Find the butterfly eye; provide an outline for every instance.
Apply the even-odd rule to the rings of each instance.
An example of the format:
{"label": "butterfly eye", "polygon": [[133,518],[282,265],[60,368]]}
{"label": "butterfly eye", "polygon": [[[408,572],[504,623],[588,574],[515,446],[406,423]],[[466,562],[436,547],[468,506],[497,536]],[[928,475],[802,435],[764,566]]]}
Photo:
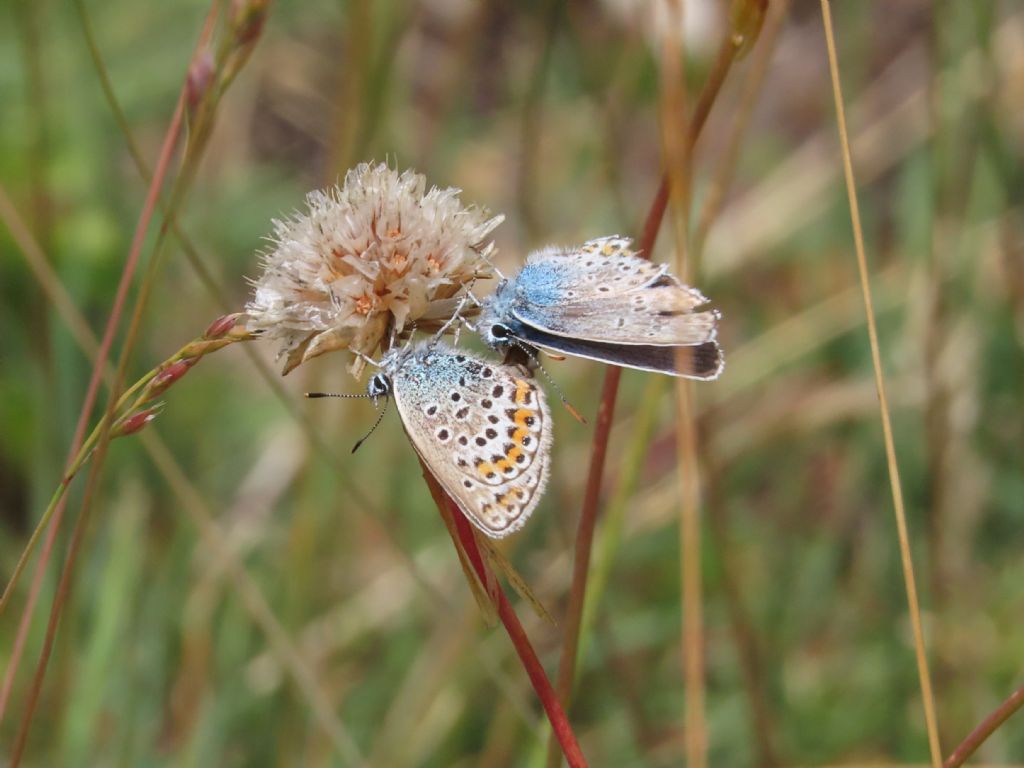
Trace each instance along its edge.
{"label": "butterfly eye", "polygon": [[370,379],[367,390],[368,394],[372,397],[376,397],[389,394],[391,389],[390,382],[387,377],[382,374],[376,374]]}
{"label": "butterfly eye", "polygon": [[508,330],[504,325],[496,324],[491,327],[490,332],[493,338],[501,340],[509,338],[509,334]]}

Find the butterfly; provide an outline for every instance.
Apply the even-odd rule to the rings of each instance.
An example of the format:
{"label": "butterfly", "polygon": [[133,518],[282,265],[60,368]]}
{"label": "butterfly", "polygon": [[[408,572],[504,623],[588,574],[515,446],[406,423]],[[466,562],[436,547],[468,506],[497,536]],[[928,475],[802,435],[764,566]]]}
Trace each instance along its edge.
{"label": "butterfly", "polygon": [[552,423],[545,396],[524,367],[488,362],[434,341],[388,351],[379,363],[380,370],[369,379],[367,394],[371,397],[390,396],[395,400],[404,428],[417,454],[467,518],[488,537],[501,538],[521,528],[539,503],[548,479]]}
{"label": "butterfly", "polygon": [[495,292],[482,300],[476,328],[488,347],[507,354],[514,347],[538,348],[617,365],[699,380],[714,380],[724,369],[724,358],[716,337],[720,313],[714,309],[698,309],[708,303],[708,299],[670,274],[666,265],[653,264],[633,253],[630,239],[613,236],[592,240],[574,248],[551,247],[532,253],[518,275],[500,282]]}

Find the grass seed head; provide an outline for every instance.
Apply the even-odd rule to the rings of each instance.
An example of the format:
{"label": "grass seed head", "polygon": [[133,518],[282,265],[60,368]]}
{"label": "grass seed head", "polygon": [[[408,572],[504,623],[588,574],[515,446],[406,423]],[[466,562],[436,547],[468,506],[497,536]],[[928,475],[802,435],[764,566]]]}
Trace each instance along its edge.
{"label": "grass seed head", "polygon": [[158,403],[156,405],[125,415],[116,422],[111,429],[111,434],[112,438],[122,437],[136,433],[142,429],[157,417],[163,409],[163,403]]}

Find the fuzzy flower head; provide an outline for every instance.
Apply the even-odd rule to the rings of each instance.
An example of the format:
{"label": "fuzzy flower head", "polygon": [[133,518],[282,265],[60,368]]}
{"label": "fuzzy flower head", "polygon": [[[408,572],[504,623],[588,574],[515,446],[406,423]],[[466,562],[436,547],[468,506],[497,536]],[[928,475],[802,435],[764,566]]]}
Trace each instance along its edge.
{"label": "fuzzy flower head", "polygon": [[[458,189],[426,189],[426,177],[409,170],[399,173],[383,164],[373,166],[364,163],[347,172],[343,186],[310,193],[305,200],[309,211],[273,222],[272,249],[262,254],[263,273],[254,283],[254,298],[247,304],[248,329],[281,342],[280,354],[286,358],[284,374],[313,357],[342,348],[371,356],[389,333],[400,333],[413,323],[446,320],[451,314],[452,298],[465,283],[490,274],[488,260],[495,247],[486,237],[504,219],[478,208],[461,206]],[[349,370],[358,377],[365,362],[356,356]]]}

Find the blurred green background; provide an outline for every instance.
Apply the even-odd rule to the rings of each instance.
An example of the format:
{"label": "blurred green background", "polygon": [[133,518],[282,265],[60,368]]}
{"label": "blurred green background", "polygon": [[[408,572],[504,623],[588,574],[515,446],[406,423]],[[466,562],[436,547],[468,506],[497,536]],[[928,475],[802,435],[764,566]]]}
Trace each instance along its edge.
{"label": "blurred green background", "polygon": [[[343,765],[338,728],[371,766],[543,765],[544,719],[504,632],[484,628],[395,413],[355,456],[347,453],[376,417],[369,402],[302,402],[304,389],[358,392],[342,353],[317,359],[284,379],[282,401],[237,344],[203,362],[167,394],[167,409],[145,433],[166,445],[172,470],[134,437],[112,443],[28,743],[25,765]],[[817,2],[775,3],[762,39],[731,71],[695,152],[693,231],[711,210],[696,282],[722,311],[727,368],[719,382],[697,386],[703,483],[703,557],[710,764],[717,766],[926,763],[927,747]],[[836,30],[866,237],[945,752],[1024,680],[1024,164],[1024,9],[1009,1],[836,3]],[[512,272],[532,248],[639,230],[660,178],[657,8],[641,2],[318,1],[274,4],[253,54],[223,98],[197,176],[180,205],[181,228],[234,307],[242,309],[271,220],[301,207],[305,192],[334,182],[359,160],[388,160],[508,217],[496,233],[502,269]],[[84,6],[115,93],[148,165],[153,166],[208,6],[196,0],[157,4],[12,0],[0,7],[0,186],[95,333],[101,335],[146,191],[103,90],[82,31]],[[631,370],[624,373],[591,582],[604,585],[585,644],[572,719],[592,765],[669,766],[683,762],[679,510],[672,387]],[[5,582],[59,479],[92,366],[28,269],[7,210],[0,231],[0,568]],[[557,407],[553,475],[545,501],[506,552],[557,620],[564,612],[592,430]],[[129,368],[130,381],[163,360],[223,312],[170,238]],[[14,743],[83,484],[76,482],[0,731],[0,757]],[[687,0],[686,72],[691,98],[700,91],[726,30],[727,2]],[[594,414],[602,371],[595,363],[568,361],[547,367],[580,412]],[[1024,714],[1001,728],[979,753],[987,762],[1024,762]],[[529,634],[553,676],[561,633],[518,604]],[[7,670],[32,567],[0,619],[0,665]],[[265,632],[268,613],[291,638],[293,656]],[[653,258],[674,258],[668,221]],[[258,356],[274,366],[270,345],[253,345]],[[323,702],[336,737],[313,712]],[[295,684],[294,663],[308,672],[308,685]]]}

